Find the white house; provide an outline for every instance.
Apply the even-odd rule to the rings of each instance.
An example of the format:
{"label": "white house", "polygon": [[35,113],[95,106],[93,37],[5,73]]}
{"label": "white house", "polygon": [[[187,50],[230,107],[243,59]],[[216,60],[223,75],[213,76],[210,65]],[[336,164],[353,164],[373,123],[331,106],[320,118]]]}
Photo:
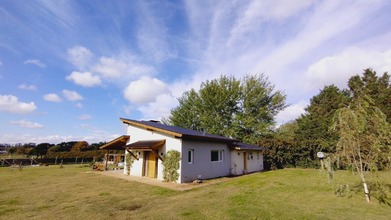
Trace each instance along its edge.
{"label": "white house", "polygon": [[[155,121],[139,121],[121,118],[120,119],[123,123],[127,125],[127,134],[113,140],[101,147],[104,150],[112,150],[125,149],[125,154],[130,154],[136,159],[132,165],[130,175],[139,176],[143,176],[163,180],[163,167],[162,163],[165,153],[171,150],[179,151],[181,156],[180,167],[178,171],[179,175],[178,183],[182,183],[191,182],[198,179],[207,179],[232,175],[239,175],[263,170],[263,152],[265,148],[257,146],[241,143],[234,139],[173,126],[165,125]],[[123,172],[126,173],[126,168]]]}

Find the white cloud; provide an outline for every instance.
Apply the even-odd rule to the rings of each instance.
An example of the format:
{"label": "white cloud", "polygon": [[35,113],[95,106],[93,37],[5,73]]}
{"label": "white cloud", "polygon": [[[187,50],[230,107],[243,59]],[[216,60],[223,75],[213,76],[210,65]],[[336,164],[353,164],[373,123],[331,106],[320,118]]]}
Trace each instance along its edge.
{"label": "white cloud", "polygon": [[157,96],[163,93],[169,92],[168,91],[168,89],[166,85],[161,81],[155,78],[146,77],[142,77],[142,78],[136,81],[131,82],[125,89],[124,92],[124,97],[129,101],[137,104],[153,102],[155,101]]}
{"label": "white cloud", "polygon": [[98,64],[93,67],[93,72],[94,71],[100,74],[105,78],[114,79],[122,77],[133,78],[142,75],[149,75],[153,73],[155,69],[150,66],[141,64],[142,63],[137,62],[135,58],[128,55],[117,58],[101,57]]}
{"label": "white cloud", "polygon": [[28,128],[41,128],[44,126],[40,124],[35,122],[31,122],[23,119],[22,120],[14,121],[10,121],[11,124],[15,124],[21,126],[19,127]]}
{"label": "white cloud", "polygon": [[89,120],[93,118],[91,115],[87,114],[84,114],[80,116],[77,118],[80,120]]}
{"label": "white cloud", "polygon": [[31,59],[27,60],[23,63],[26,64],[30,64],[35,65],[41,68],[44,68],[46,65],[42,62],[40,60],[34,59]]}
{"label": "white cloud", "polygon": [[32,112],[36,110],[37,108],[34,102],[27,103],[23,102],[20,102],[16,96],[10,95],[0,95],[0,111],[4,111],[12,113],[21,114],[31,113]]}
{"label": "white cloud", "polygon": [[70,62],[78,68],[82,70],[83,70],[90,66],[93,59],[94,55],[90,50],[84,47],[80,46],[76,46],[67,50],[69,59]]}
{"label": "white cloud", "polygon": [[79,102],[76,104],[77,109],[78,108],[83,108],[83,104]]}
{"label": "white cloud", "polygon": [[82,141],[86,141],[89,143],[93,143],[106,142],[114,139],[121,135],[122,134],[115,134],[100,133],[89,136],[77,136],[69,135],[67,136],[55,134],[42,136],[32,135],[26,134],[22,135],[0,134],[0,142],[3,143],[15,144],[16,143],[48,143],[57,144],[63,142],[76,141],[74,140]]}
{"label": "white cloud", "polygon": [[178,105],[178,102],[176,98],[168,94],[161,94],[156,97],[156,101],[140,107],[137,109],[142,113],[143,117],[143,118],[150,119],[155,119],[159,120],[163,118],[167,118],[170,114],[172,109]]}
{"label": "white cloud", "polygon": [[102,83],[100,77],[89,72],[81,72],[73,71],[71,74],[66,77],[67,80],[72,81],[76,84],[86,87],[92,87],[98,85],[99,85]]}
{"label": "white cloud", "polygon": [[305,113],[305,112],[304,108],[310,104],[305,101],[300,101],[300,102],[293,104],[289,106],[279,113],[276,117],[277,124],[280,125],[288,122],[295,119],[300,116],[300,115]]}
{"label": "white cloud", "polygon": [[391,70],[391,49],[383,52],[366,50],[352,47],[351,48],[347,48],[340,53],[333,56],[328,56],[309,66],[306,75],[308,80],[307,87],[308,89],[321,88],[324,86],[333,84],[341,88],[346,88],[348,80],[351,76],[362,73],[365,68],[373,68],[378,74],[382,74]]}
{"label": "white cloud", "polygon": [[67,90],[63,90],[62,93],[65,98],[70,101],[74,101],[83,100],[83,97],[75,91]]}
{"label": "white cloud", "polygon": [[142,50],[145,55],[145,59],[154,63],[160,63],[166,60],[175,58],[177,56],[177,52],[170,47],[168,29],[165,25],[165,20],[169,15],[165,15],[155,12],[161,10],[161,4],[154,4],[150,2],[141,2],[139,9],[140,11],[140,20],[141,24],[136,36],[138,43],[138,47]]}
{"label": "white cloud", "polygon": [[22,84],[18,86],[19,89],[26,90],[31,90],[32,91],[37,90],[37,89],[35,85],[30,85]]}
{"label": "white cloud", "polygon": [[45,94],[43,97],[43,98],[45,101],[56,102],[61,102],[62,100],[58,95],[54,93],[49,93],[51,94]]}
{"label": "white cloud", "polygon": [[304,0],[298,1],[292,4],[291,0],[276,0],[272,1],[252,1],[238,17],[230,31],[230,38],[228,42],[235,40],[242,39],[246,34],[250,34],[254,31],[254,27],[259,26],[261,22],[265,22],[271,20],[275,20],[279,21],[290,17],[307,8],[313,4],[314,0]]}

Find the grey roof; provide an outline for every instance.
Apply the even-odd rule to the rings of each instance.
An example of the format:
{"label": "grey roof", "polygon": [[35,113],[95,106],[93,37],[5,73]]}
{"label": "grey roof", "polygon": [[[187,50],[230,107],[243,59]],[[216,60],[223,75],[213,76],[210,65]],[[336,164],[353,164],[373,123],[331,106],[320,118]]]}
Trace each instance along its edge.
{"label": "grey roof", "polygon": [[209,140],[220,141],[230,143],[236,142],[238,141],[234,139],[212,134],[205,133],[198,131],[193,130],[180,127],[162,124],[158,122],[154,121],[140,121],[122,118],[119,119],[124,123],[129,124],[140,127],[143,127],[149,130],[153,130],[158,131],[165,133],[170,133],[175,136],[180,137],[187,139],[194,139]]}
{"label": "grey roof", "polygon": [[256,150],[260,151],[267,150],[267,148],[254,145],[247,144],[240,142],[236,142],[232,144],[234,145],[233,146],[235,150]]}

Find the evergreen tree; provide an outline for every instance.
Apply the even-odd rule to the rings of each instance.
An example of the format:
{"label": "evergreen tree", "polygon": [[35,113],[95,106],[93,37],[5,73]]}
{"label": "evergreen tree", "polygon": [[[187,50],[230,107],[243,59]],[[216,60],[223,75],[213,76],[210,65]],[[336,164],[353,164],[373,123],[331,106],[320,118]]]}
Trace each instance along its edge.
{"label": "evergreen tree", "polygon": [[309,156],[314,161],[316,156],[315,156],[318,151],[333,152],[335,151],[335,146],[338,136],[334,133],[330,133],[329,129],[332,124],[333,117],[336,110],[347,105],[349,98],[347,91],[342,91],[334,85],[329,86],[325,86],[321,92],[310,100],[310,105],[305,108],[306,113],[300,116],[297,120],[298,125],[295,134],[297,140],[302,143],[302,147],[307,149],[302,150],[308,152]]}
{"label": "evergreen tree", "polygon": [[377,76],[376,72],[371,69],[365,69],[362,76],[357,75],[350,78],[348,84],[353,96],[358,96],[364,94],[368,96],[374,103],[374,105],[378,107],[387,117],[387,121],[391,124],[391,89],[390,76],[386,71],[381,77]]}

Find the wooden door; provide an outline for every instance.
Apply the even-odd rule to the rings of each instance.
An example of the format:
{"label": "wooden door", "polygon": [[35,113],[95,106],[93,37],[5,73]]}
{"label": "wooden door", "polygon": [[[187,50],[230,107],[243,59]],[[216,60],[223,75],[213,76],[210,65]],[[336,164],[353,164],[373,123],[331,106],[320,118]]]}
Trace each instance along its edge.
{"label": "wooden door", "polygon": [[243,156],[244,168],[243,173],[246,174],[247,172],[247,152],[243,152]]}
{"label": "wooden door", "polygon": [[144,152],[147,153],[146,158],[147,158],[146,165],[147,167],[146,172],[146,176],[152,178],[156,178],[157,176],[157,158],[153,153],[149,152]]}

